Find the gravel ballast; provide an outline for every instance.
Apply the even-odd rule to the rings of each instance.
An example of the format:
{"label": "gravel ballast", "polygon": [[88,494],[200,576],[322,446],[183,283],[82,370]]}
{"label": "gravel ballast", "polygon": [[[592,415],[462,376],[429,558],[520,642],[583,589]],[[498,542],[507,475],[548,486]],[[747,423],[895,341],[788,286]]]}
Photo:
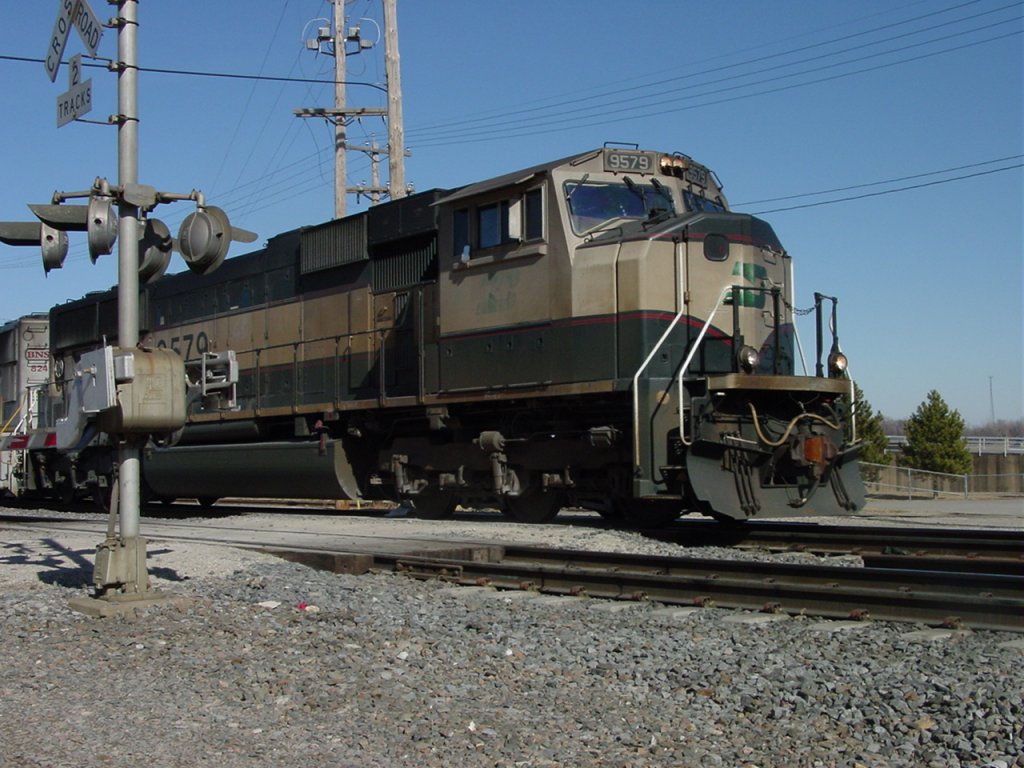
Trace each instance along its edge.
{"label": "gravel ballast", "polygon": [[192,602],[182,609],[168,604],[120,617],[93,620],[68,608],[68,599],[83,594],[94,540],[21,540],[7,530],[0,565],[0,714],[0,766],[311,766],[903,766],[1024,766],[1024,637],[994,632],[932,632],[914,624],[822,622],[816,619],[763,617],[716,609],[678,611],[653,604],[520,596],[385,575],[347,576],[320,572],[255,553],[179,544],[149,546],[155,586]]}

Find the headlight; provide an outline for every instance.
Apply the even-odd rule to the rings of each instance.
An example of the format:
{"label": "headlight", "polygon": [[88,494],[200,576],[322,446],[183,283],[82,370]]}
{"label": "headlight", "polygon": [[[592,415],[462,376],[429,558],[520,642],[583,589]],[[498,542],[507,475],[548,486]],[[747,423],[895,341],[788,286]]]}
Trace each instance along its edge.
{"label": "headlight", "polygon": [[840,352],[831,352],[828,359],[829,376],[832,378],[839,378],[843,377],[847,370],[848,366],[848,361],[846,356]]}
{"label": "headlight", "polygon": [[759,360],[759,354],[757,350],[749,346],[743,346],[738,353],[737,359],[740,369],[746,373],[750,373],[757,367]]}
{"label": "headlight", "polygon": [[677,155],[661,155],[659,162],[660,170],[662,174],[682,177],[685,173],[687,165],[685,159]]}

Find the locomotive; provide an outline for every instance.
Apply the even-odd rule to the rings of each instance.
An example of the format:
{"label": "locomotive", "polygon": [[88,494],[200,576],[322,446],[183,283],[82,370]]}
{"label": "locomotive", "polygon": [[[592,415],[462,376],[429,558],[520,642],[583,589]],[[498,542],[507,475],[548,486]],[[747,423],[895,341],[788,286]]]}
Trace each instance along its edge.
{"label": "locomotive", "polygon": [[[839,347],[835,298],[815,293],[815,372],[798,374],[792,262],[769,223],[731,210],[715,173],[686,155],[607,144],[600,148],[455,189],[425,191],[335,220],[278,234],[255,252],[229,259],[215,273],[171,275],[140,289],[140,347],[174,349],[189,365],[187,423],[173,434],[153,436],[143,453],[143,492],[151,500],[195,498],[205,505],[224,497],[393,500],[432,520],[451,516],[458,505],[495,506],[516,522],[548,522],[566,505],[588,509],[628,524],[659,524],[692,510],[723,519],[848,513],[864,504],[847,361]],[[89,491],[101,499],[116,473],[115,453],[102,434],[86,434],[71,452],[47,447],[52,421],[20,441],[26,450],[17,475],[20,493],[74,497]],[[55,306],[50,312],[51,396],[60,403],[80,355],[117,338],[116,294],[113,290]]]}

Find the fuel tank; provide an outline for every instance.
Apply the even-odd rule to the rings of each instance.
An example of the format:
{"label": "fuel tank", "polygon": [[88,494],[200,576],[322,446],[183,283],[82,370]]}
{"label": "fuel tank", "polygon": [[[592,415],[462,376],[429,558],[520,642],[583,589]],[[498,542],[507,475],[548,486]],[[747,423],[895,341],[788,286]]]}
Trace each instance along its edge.
{"label": "fuel tank", "polygon": [[144,478],[148,488],[157,498],[215,498],[231,497],[329,499],[357,499],[360,495],[352,469],[340,440],[194,445],[146,450],[143,465]]}

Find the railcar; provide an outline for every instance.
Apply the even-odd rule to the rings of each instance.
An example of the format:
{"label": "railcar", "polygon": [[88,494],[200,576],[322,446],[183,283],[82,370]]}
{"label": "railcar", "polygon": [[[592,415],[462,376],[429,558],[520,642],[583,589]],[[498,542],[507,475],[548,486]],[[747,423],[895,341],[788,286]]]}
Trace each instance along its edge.
{"label": "railcar", "polygon": [[39,313],[25,316],[0,325],[0,449],[8,447],[0,452],[0,495],[6,492],[16,495],[21,491],[19,480],[24,474],[30,438],[46,438],[37,428],[47,423],[45,391],[49,382],[50,364],[50,353],[48,341],[48,315]]}
{"label": "railcar", "polygon": [[[864,503],[846,360],[839,348],[835,299],[815,293],[816,339],[812,372],[798,372],[792,261],[767,221],[731,210],[715,173],[686,155],[607,146],[456,189],[423,192],[336,220],[283,233],[205,277],[188,273],[165,277],[140,291],[141,345],[174,349],[190,364],[230,357],[238,373],[231,388],[189,387],[188,424],[175,434],[155,436],[143,454],[144,490],[153,498],[275,497],[401,500],[429,519],[450,516],[459,504],[496,506],[514,520],[540,523],[571,505],[636,524],[658,523],[695,510],[722,519],[849,512]],[[78,356],[116,338],[116,294],[112,291],[59,305],[49,312],[54,396],[66,391]],[[26,490],[101,493],[111,483],[112,461],[93,440],[70,463],[44,448],[31,453],[22,484]]]}

